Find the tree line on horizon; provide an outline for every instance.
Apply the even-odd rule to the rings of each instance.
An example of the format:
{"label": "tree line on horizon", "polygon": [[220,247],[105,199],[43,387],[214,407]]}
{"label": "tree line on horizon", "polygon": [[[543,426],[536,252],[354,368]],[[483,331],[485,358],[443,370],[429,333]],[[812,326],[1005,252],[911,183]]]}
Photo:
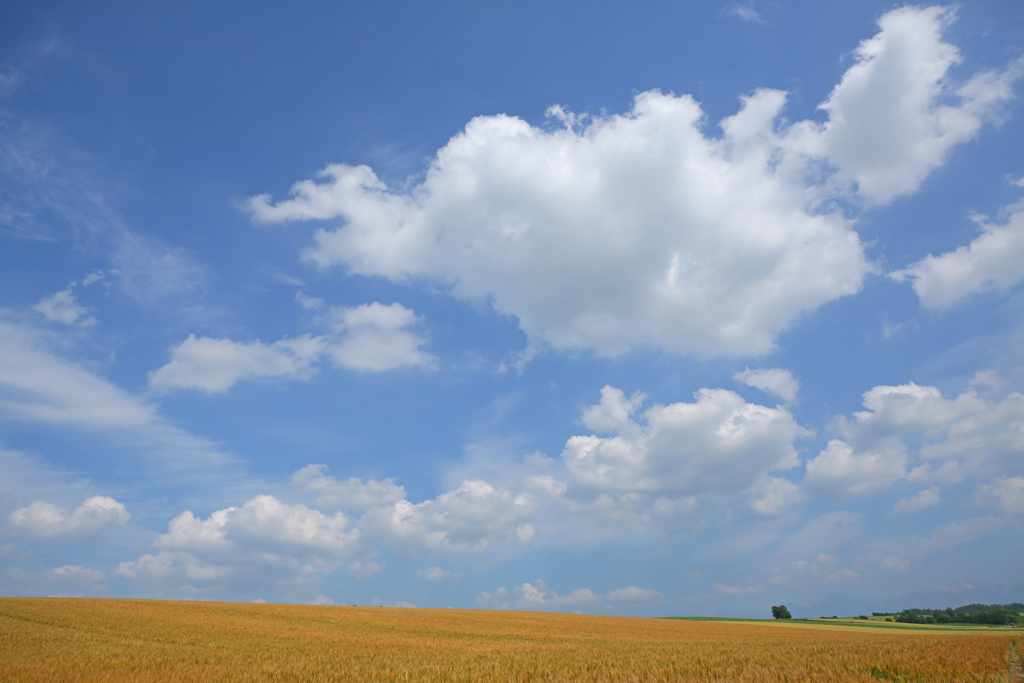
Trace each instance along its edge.
{"label": "tree line on horizon", "polygon": [[954,608],[947,607],[945,610],[912,608],[896,612],[873,612],[872,616],[892,617],[895,622],[916,624],[951,623],[995,624],[999,625],[1014,624],[1024,625],[1024,604],[1016,602],[1005,604],[993,604],[989,605],[974,603]]}

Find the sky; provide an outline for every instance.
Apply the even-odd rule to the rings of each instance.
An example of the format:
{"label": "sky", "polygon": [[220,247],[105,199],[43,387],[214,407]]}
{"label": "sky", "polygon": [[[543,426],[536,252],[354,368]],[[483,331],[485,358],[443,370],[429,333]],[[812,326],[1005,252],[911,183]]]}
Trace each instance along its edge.
{"label": "sky", "polygon": [[5,3],[0,12],[0,594],[541,610],[639,616],[695,615],[769,617],[771,605],[786,604],[797,617],[1024,600],[1024,87],[1024,7],[1009,0],[954,5],[778,2],[522,3]]}

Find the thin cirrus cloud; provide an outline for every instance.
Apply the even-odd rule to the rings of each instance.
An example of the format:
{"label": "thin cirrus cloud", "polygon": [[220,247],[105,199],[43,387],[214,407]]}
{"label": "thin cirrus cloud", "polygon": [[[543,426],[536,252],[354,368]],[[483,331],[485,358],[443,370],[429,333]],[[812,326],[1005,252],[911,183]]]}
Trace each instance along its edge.
{"label": "thin cirrus cloud", "polygon": [[161,416],[155,407],[138,396],[123,390],[79,364],[64,358],[46,348],[48,337],[32,327],[0,317],[0,414],[21,421],[107,432],[130,446],[157,457],[163,465],[179,470],[197,466],[204,469],[232,464],[234,460],[220,451],[215,444],[177,427]]}
{"label": "thin cirrus cloud", "polygon": [[755,23],[764,24],[766,20],[754,8],[754,2],[752,0],[746,3],[734,2],[721,11],[720,17],[732,17],[748,23]]}
{"label": "thin cirrus cloud", "polygon": [[106,577],[102,571],[84,567],[81,565],[64,565],[45,572],[46,577],[51,580],[58,582],[63,582],[75,584],[94,584],[104,580]]}
{"label": "thin cirrus cloud", "polygon": [[737,587],[731,586],[719,583],[715,583],[713,586],[715,590],[724,595],[733,596],[746,596],[756,594],[762,592],[763,588],[759,586]]}
{"label": "thin cirrus cloud", "polygon": [[651,601],[664,598],[663,594],[651,588],[645,589],[632,585],[625,588],[611,591],[606,595],[606,599],[613,602],[628,602]]}
{"label": "thin cirrus cloud", "polygon": [[628,114],[585,118],[553,106],[548,112],[564,126],[543,129],[506,115],[476,117],[436,155],[421,183],[405,193],[388,188],[368,166],[328,165],[318,181],[297,181],[286,200],[275,203],[264,193],[247,201],[254,220],[262,222],[344,219],[342,228],[319,228],[303,258],[318,267],[340,266],[356,274],[384,276],[399,283],[421,278],[443,283],[457,299],[490,301],[497,310],[515,316],[533,346],[591,350],[601,356],[617,356],[639,346],[702,356],[763,354],[774,348],[776,336],[802,315],[832,300],[858,292],[872,267],[851,221],[828,203],[840,195],[864,204],[883,204],[915,191],[930,172],[942,164],[953,147],[974,137],[984,122],[997,116],[1024,62],[1002,71],[978,73],[956,88],[947,74],[962,59],[957,48],[941,39],[954,14],[942,8],[903,7],[881,16],[879,33],[855,50],[855,62],[821,107],[829,118],[823,123],[781,121],[785,92],[761,89],[744,98],[740,112],[721,121],[722,138],[708,138],[702,131],[703,112],[694,98],[651,91],[639,94]]}
{"label": "thin cirrus cloud", "polygon": [[414,312],[397,303],[388,306],[376,302],[355,307],[328,307],[323,321],[332,329],[332,334],[316,336],[308,334],[271,343],[256,341],[248,343],[190,335],[186,340],[171,349],[169,363],[149,374],[150,388],[163,392],[194,388],[207,393],[224,393],[240,381],[274,377],[307,380],[317,371],[313,364],[327,354],[337,367],[362,372],[382,372],[408,367],[430,370],[436,368],[436,357],[422,350],[427,339],[410,330],[421,322]]}
{"label": "thin cirrus cloud", "polygon": [[464,573],[447,571],[435,566],[425,570],[419,569],[416,572],[417,577],[423,579],[430,581],[439,581],[451,579],[458,579],[464,577]]}
{"label": "thin cirrus cloud", "polygon": [[89,427],[138,428],[158,421],[154,408],[76,364],[63,359],[45,349],[43,337],[33,329],[15,322],[0,319],[0,409],[12,416],[24,419]]}
{"label": "thin cirrus cloud", "polygon": [[884,559],[881,564],[888,569],[899,571],[905,571],[910,568],[911,565],[910,560],[896,556],[891,556]]}
{"label": "thin cirrus cloud", "polygon": [[[196,296],[204,290],[209,276],[206,266],[195,259],[187,250],[135,229],[114,209],[101,182],[102,166],[50,124],[15,116],[5,110],[7,125],[0,129],[0,183],[6,190],[0,198],[0,233],[20,239],[56,241],[65,233],[77,234],[85,251],[94,249],[104,254],[112,267],[108,272],[127,294],[137,301],[149,305],[164,300]],[[15,87],[30,79],[18,77]]]}

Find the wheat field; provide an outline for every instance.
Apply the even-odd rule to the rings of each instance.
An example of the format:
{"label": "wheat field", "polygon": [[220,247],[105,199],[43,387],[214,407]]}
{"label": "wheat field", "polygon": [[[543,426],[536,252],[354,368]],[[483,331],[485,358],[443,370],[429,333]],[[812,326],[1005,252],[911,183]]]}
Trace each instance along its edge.
{"label": "wheat field", "polygon": [[0,598],[0,682],[141,681],[351,681],[355,682],[414,681],[742,681],[791,682],[862,681],[1009,682],[1007,664],[1012,640],[1023,653],[1020,636],[994,630],[985,633],[915,632],[822,625],[687,621],[519,612],[56,598]]}

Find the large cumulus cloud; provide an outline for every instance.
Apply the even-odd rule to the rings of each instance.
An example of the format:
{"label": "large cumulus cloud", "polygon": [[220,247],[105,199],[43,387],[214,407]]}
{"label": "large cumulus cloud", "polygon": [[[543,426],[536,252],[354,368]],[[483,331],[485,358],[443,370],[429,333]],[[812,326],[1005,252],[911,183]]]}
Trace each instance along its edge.
{"label": "large cumulus cloud", "polygon": [[565,125],[541,128],[509,115],[477,116],[438,152],[422,181],[406,191],[389,188],[369,167],[331,163],[316,180],[296,182],[288,199],[274,203],[268,194],[251,198],[247,205],[258,222],[341,219],[342,225],[319,228],[303,257],[312,264],[403,281],[441,282],[459,299],[489,301],[497,310],[515,316],[535,347],[590,350],[611,357],[642,345],[703,356],[765,353],[773,348],[776,336],[802,315],[833,299],[858,292],[871,267],[852,223],[829,200],[840,195],[859,203],[880,204],[915,190],[955,145],[968,140],[1011,94],[1018,69],[981,73],[958,87],[950,82],[947,71],[961,60],[957,48],[941,40],[952,14],[944,9],[902,7],[881,17],[879,33],[856,49],[855,62],[822,106],[827,120],[787,124],[781,119],[786,93],[761,89],[743,98],[740,112],[721,121],[721,137],[708,136],[701,107],[693,98],[654,91],[638,94],[629,113],[585,119],[554,106],[549,113]]}
{"label": "large cumulus cloud", "polygon": [[[835,497],[859,496],[883,490],[899,479],[926,485],[953,484],[969,476],[981,479],[1024,474],[1021,456],[1024,452],[1024,395],[1013,391],[1000,400],[981,396],[971,388],[952,398],[945,398],[937,388],[910,383],[897,386],[876,386],[863,395],[864,410],[854,413],[851,418],[839,417],[833,426],[839,437],[830,441],[825,449],[807,463],[806,488],[815,493]],[[937,492],[922,499],[938,502]]]}

